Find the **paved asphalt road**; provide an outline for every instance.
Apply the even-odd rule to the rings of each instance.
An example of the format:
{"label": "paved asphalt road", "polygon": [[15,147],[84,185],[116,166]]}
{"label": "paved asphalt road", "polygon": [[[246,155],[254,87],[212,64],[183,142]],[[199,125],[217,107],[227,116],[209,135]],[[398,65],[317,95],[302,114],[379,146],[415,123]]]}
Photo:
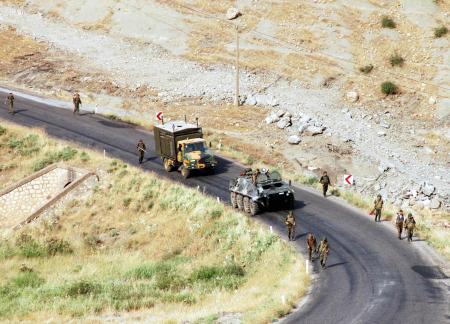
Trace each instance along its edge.
{"label": "paved asphalt road", "polygon": [[[448,279],[422,248],[424,242],[415,241],[411,245],[404,240],[399,241],[387,224],[376,224],[367,216],[331,197],[326,199],[311,190],[296,187],[296,197],[297,239],[294,244],[305,253],[305,236],[309,230],[320,236],[328,236],[331,250],[327,269],[320,271],[316,264],[314,269],[317,279],[314,283],[312,292],[300,309],[291,313],[283,322],[288,323],[390,323],[450,323]],[[0,91],[0,120],[6,120],[27,126],[44,128],[52,137],[72,141],[100,151],[106,150],[107,154],[136,166],[137,160],[135,146],[138,139],[142,137],[147,144],[149,153],[142,168],[187,185],[205,187],[206,193],[228,202],[227,187],[230,179],[239,173],[243,167],[219,157],[220,166],[215,175],[194,177],[184,181],[178,172],[165,173],[160,159],[153,154],[153,139],[151,134],[136,127],[88,113],[74,117],[70,110],[57,108],[27,97],[16,96],[16,115],[9,115],[3,100],[5,94]],[[286,237],[282,219],[286,212],[268,212],[256,217]]]}

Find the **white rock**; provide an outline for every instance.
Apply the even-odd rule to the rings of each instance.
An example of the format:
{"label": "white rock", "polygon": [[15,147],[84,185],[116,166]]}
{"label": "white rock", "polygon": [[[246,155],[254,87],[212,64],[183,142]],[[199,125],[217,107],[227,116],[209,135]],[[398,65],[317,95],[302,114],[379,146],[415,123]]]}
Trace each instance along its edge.
{"label": "white rock", "polygon": [[355,91],[349,91],[351,92],[347,92],[346,97],[349,102],[354,102],[358,101],[359,97],[359,94]]}
{"label": "white rock", "polygon": [[298,126],[298,130],[299,134],[301,134],[307,129],[308,125],[307,123],[302,123]]}
{"label": "white rock", "polygon": [[282,118],[280,117],[283,117],[286,113],[286,111],[281,109],[279,110],[275,113],[278,117]]}
{"label": "white rock", "polygon": [[291,120],[289,117],[284,117],[277,122],[277,127],[281,129],[284,129],[291,126],[292,125]]}
{"label": "white rock", "polygon": [[430,105],[433,105],[437,103],[437,99],[436,98],[432,96],[433,97],[430,97],[428,102],[429,102]]}
{"label": "white rock", "polygon": [[430,209],[437,209],[441,206],[441,202],[436,198],[433,198],[430,203],[429,206]]}
{"label": "white rock", "polygon": [[390,124],[383,122],[381,122],[380,125],[382,127],[388,129],[390,128]]}
{"label": "white rock", "polygon": [[296,135],[293,135],[288,137],[288,143],[291,144],[296,145],[300,143],[301,141],[301,140],[300,136]]}
{"label": "white rock", "polygon": [[279,121],[281,119],[275,114],[273,113],[271,114],[265,118],[266,125],[267,124],[271,124]]}
{"label": "white rock", "polygon": [[386,132],[382,131],[378,131],[380,132],[377,132],[378,136],[386,136],[387,135]]}
{"label": "white rock", "polygon": [[240,16],[241,14],[239,10],[236,8],[232,7],[227,10],[226,17],[229,20],[231,20],[236,18]]}
{"label": "white rock", "polygon": [[318,135],[323,133],[325,129],[325,127],[320,127],[309,125],[304,131],[305,134],[313,136]]}
{"label": "white rock", "polygon": [[256,98],[252,95],[248,95],[250,96],[247,96],[245,103],[245,104],[254,106],[255,105],[257,104]]}
{"label": "white rock", "polygon": [[434,193],[435,189],[435,187],[433,185],[429,184],[425,184],[422,190],[422,193],[427,196],[429,197],[430,196]]}

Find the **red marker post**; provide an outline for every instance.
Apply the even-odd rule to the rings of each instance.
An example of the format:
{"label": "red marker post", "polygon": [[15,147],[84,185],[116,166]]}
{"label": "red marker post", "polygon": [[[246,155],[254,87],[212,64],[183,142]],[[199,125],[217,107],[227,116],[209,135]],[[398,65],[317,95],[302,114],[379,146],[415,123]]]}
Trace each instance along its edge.
{"label": "red marker post", "polygon": [[164,121],[164,116],[162,111],[160,111],[156,114],[156,118],[157,120],[162,122],[163,125]]}
{"label": "red marker post", "polygon": [[354,179],[352,175],[344,175],[344,183],[348,185],[353,185],[354,183]]}

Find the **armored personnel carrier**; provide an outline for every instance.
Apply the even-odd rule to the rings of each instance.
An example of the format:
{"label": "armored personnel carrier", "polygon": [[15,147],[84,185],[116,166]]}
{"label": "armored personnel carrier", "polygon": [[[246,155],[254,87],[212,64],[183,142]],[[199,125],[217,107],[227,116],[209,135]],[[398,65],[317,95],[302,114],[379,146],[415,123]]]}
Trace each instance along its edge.
{"label": "armored personnel carrier", "polygon": [[278,207],[282,209],[293,209],[295,200],[294,192],[290,185],[282,180],[281,175],[276,171],[270,172],[264,169],[254,172],[250,169],[246,169],[240,176],[234,179],[230,180],[229,188],[231,205],[235,208],[247,212],[253,216],[264,210],[274,207]]}

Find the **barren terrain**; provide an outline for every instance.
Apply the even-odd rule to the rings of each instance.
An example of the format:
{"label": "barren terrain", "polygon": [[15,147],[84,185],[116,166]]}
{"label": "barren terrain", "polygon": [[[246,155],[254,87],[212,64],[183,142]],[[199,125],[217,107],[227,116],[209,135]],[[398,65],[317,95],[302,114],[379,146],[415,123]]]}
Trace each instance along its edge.
{"label": "barren terrain", "polygon": [[[448,179],[450,156],[450,96],[448,36],[434,38],[434,28],[448,25],[449,1],[393,1],[388,4],[381,1],[317,1],[313,3],[293,1],[113,1],[79,1],[76,5],[65,1],[9,1],[0,7],[1,36],[4,44],[15,42],[17,46],[2,46],[1,76],[3,84],[70,100],[72,91],[80,90],[87,106],[118,108],[149,123],[155,112],[162,109],[169,118],[200,117],[201,123],[226,139],[237,138],[249,145],[254,143],[285,155],[287,162],[306,172],[317,173],[328,168],[341,186],[343,174],[353,174],[357,183],[353,189],[369,196],[379,192],[390,201],[406,208],[449,208],[450,183]],[[234,91],[234,24],[239,24],[241,32],[241,91],[244,104],[241,108],[230,107]],[[386,97],[380,92],[380,83],[391,80],[399,86],[399,94]],[[237,6],[243,14],[238,20],[228,22],[224,16],[229,6]],[[304,128],[305,120],[308,126],[324,129],[323,134],[312,136],[298,130]],[[396,28],[382,28],[381,19],[385,14],[396,22]],[[391,66],[389,59],[395,53],[404,58],[403,66]],[[278,123],[278,116],[266,123],[265,117],[273,112],[282,115],[286,123]],[[361,73],[358,68],[373,64],[373,70],[368,74]],[[291,136],[297,136],[301,143],[294,145],[286,143]]]}

